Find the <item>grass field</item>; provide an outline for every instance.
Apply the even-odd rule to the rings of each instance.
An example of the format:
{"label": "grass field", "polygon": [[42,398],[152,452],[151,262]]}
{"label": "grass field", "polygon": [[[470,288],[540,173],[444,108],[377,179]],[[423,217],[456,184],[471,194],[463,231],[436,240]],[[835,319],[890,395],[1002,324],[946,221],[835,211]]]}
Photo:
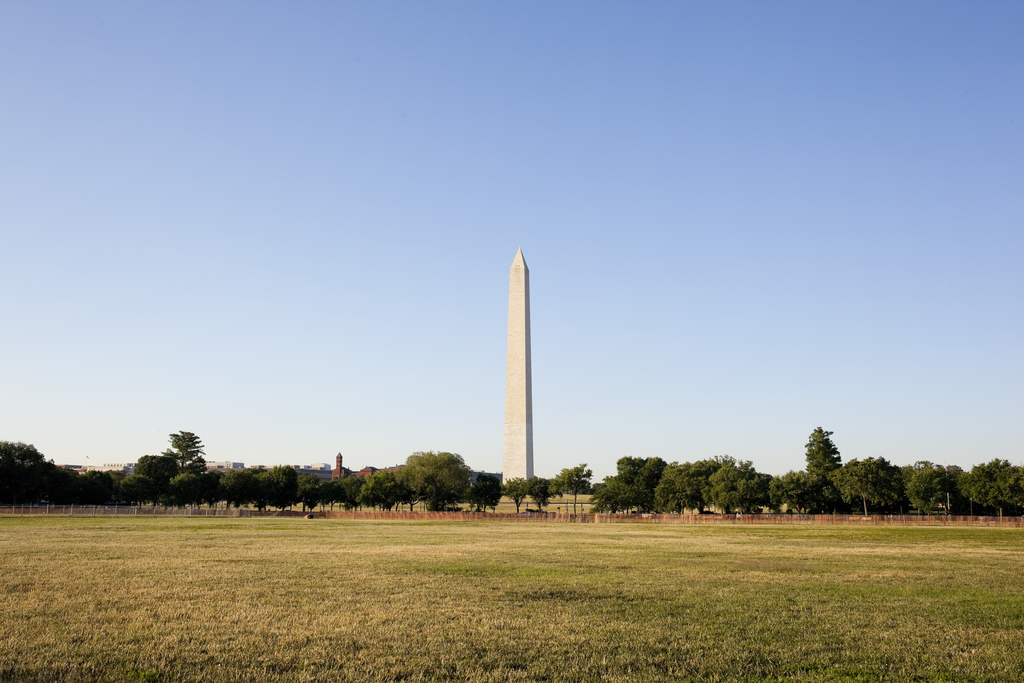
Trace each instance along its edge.
{"label": "grass field", "polygon": [[565,681],[751,680],[862,681],[1024,681],[1024,535],[1020,530],[954,528],[702,527],[488,523],[394,523],[288,519],[0,519],[0,681],[300,681],[377,680]]}

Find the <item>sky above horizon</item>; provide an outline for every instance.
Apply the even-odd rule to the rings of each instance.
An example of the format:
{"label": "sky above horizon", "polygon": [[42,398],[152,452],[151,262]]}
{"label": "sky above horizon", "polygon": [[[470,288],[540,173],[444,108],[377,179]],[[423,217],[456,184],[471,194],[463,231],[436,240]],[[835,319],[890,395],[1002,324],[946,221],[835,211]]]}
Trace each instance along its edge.
{"label": "sky above horizon", "polygon": [[130,462],[165,449],[169,432],[194,431],[204,440],[208,460],[270,465],[330,462],[340,450],[348,467],[393,465],[420,449],[458,452],[474,469],[501,469],[509,265],[520,246],[530,267],[536,472],[543,477],[584,461],[602,479],[624,454],[687,461],[728,453],[774,475],[804,466],[804,445],[815,426],[831,430],[844,459],[882,456],[900,465],[922,460],[965,466],[998,457],[1024,463],[1024,268],[1024,5],[1018,2],[788,3],[264,3],[64,3],[15,1],[0,4],[0,273],[0,439],[29,442],[58,463]]}

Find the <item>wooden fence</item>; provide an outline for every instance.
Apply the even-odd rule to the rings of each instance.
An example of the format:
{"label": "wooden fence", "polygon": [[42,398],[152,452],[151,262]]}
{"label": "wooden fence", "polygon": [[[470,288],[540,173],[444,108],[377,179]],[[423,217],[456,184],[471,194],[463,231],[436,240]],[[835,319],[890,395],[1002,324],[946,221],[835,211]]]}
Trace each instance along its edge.
{"label": "wooden fence", "polygon": [[979,526],[1024,527],[1024,517],[964,516],[870,515],[805,515],[780,513],[776,514],[658,514],[532,513],[440,512],[376,511],[339,511],[314,512],[317,518],[359,520],[427,521],[481,521],[486,520],[528,522],[567,523],[630,523],[699,525],[704,524],[760,525],[769,524],[823,525],[880,526]]}
{"label": "wooden fence", "polygon": [[704,525],[836,525],[859,526],[971,526],[1024,528],[1024,517],[1014,516],[868,515],[736,514],[658,514],[530,513],[368,511],[346,510],[305,512],[295,510],[261,511],[242,508],[182,508],[155,506],[27,506],[0,506],[0,516],[48,516],[89,517],[105,516],[142,517],[305,517],[341,520],[430,521],[441,522],[492,521],[561,523],[626,523]]}
{"label": "wooden fence", "polygon": [[155,517],[160,516],[175,517],[302,517],[310,513],[293,510],[268,510],[262,511],[240,508],[220,508],[145,506],[43,505],[26,505],[24,506],[0,506],[0,516],[61,516],[84,517],[110,516],[135,517]]}

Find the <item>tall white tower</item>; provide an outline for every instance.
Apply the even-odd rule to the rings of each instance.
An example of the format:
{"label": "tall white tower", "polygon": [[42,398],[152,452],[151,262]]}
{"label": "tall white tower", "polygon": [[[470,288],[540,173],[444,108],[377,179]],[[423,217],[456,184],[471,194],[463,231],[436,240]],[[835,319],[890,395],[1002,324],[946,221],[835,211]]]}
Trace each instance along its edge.
{"label": "tall white tower", "polygon": [[534,476],[533,447],[531,347],[529,272],[521,250],[519,248],[510,269],[509,313],[507,359],[503,474],[504,481],[514,478],[529,478]]}

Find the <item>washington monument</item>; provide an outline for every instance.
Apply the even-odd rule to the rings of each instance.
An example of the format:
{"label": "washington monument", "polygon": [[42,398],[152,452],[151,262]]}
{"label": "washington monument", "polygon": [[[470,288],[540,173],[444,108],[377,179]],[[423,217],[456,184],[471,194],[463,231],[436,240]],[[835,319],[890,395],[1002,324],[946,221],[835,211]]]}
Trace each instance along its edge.
{"label": "washington monument", "polygon": [[533,446],[531,350],[529,276],[529,271],[520,248],[510,269],[509,312],[503,469],[503,479],[507,481],[513,478],[529,479],[534,475]]}

